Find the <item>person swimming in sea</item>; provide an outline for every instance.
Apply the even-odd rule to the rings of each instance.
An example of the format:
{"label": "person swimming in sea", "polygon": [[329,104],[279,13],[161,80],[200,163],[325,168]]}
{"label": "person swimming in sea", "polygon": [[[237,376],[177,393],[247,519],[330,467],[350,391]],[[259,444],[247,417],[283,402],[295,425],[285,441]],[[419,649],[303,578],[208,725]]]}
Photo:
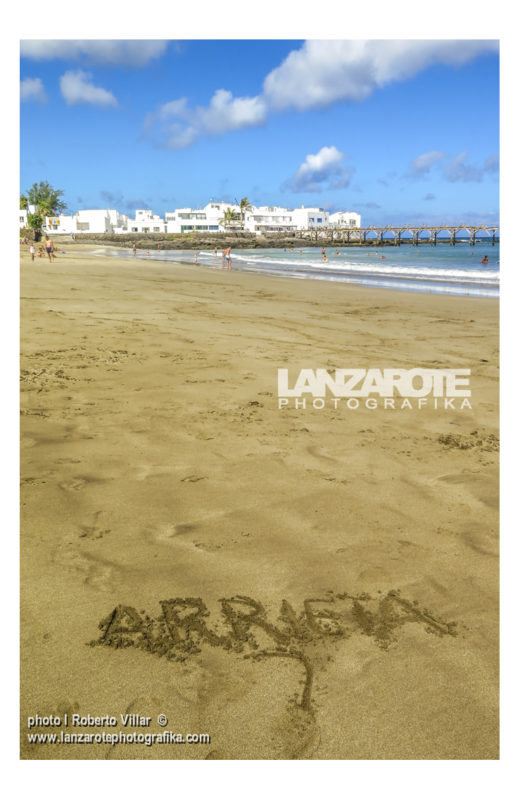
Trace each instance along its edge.
{"label": "person swimming in sea", "polygon": [[481,263],[484,264],[488,264],[489,262],[487,255],[486,255],[482,258]]}

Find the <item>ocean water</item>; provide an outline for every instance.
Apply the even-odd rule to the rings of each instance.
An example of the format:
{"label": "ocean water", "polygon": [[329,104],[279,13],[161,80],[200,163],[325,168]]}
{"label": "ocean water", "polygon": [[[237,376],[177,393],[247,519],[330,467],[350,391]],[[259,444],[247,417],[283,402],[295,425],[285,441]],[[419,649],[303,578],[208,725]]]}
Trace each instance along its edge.
{"label": "ocean water", "polygon": [[[300,279],[320,280],[408,291],[487,297],[499,297],[499,269],[500,247],[498,242],[493,247],[490,241],[478,241],[472,246],[463,241],[453,246],[443,242],[433,246],[426,244],[379,248],[353,247],[326,247],[328,262],[322,260],[321,247],[295,247],[292,251],[281,249],[232,250],[232,269]],[[149,260],[194,262],[194,251],[164,250],[159,251],[151,250],[148,257],[145,251],[137,250],[137,258]],[[222,269],[222,259],[220,252],[216,257],[212,250],[199,250],[197,254],[197,265],[208,268]],[[116,255],[120,257],[134,257],[129,249],[102,248],[103,255]],[[490,263],[484,265],[480,262],[486,254]]]}

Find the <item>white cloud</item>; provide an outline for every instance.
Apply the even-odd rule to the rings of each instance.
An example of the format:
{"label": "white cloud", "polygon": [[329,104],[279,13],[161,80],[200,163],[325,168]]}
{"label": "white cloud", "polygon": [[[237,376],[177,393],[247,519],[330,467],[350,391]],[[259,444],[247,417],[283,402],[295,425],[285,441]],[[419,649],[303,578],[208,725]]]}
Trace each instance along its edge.
{"label": "white cloud", "polygon": [[482,167],[475,166],[467,162],[468,153],[462,152],[456,156],[444,166],[444,176],[446,180],[452,183],[457,182],[481,182],[487,173],[496,173],[498,170],[498,156],[492,156],[487,158]]}
{"label": "white cloud", "polygon": [[37,61],[57,59],[68,60],[76,60],[83,59],[92,64],[129,66],[138,67],[143,66],[153,59],[161,56],[165,51],[168,45],[167,40],[22,40],[20,46],[21,56]]}
{"label": "white cloud", "polygon": [[461,65],[484,53],[498,51],[498,42],[494,40],[309,40],[300,49],[292,51],[280,66],[274,69],[264,80],[264,95],[271,108],[280,111],[291,108],[301,110],[326,106],[338,101],[360,101],[372,94],[374,90],[395,81],[401,81],[412,77],[424,69],[435,64]]}
{"label": "white cloud", "polygon": [[81,103],[91,104],[106,107],[112,106],[117,107],[118,103],[114,95],[109,91],[103,88],[94,86],[90,81],[92,74],[80,70],[75,71],[69,71],[60,77],[60,87],[62,95],[69,105]]}
{"label": "white cloud", "polygon": [[411,161],[410,168],[410,174],[414,177],[421,177],[429,173],[431,167],[436,163],[446,157],[445,154],[439,151],[430,151],[430,152],[423,154]]}
{"label": "white cloud", "polygon": [[452,183],[459,182],[481,182],[486,174],[496,173],[498,169],[498,157],[494,155],[487,158],[482,167],[467,162],[468,152],[463,152],[451,157],[439,151],[432,151],[421,155],[411,161],[407,177],[420,178],[428,174],[431,167],[444,160],[441,173],[445,180]]}
{"label": "white cloud", "polygon": [[20,97],[22,101],[34,101],[42,103],[47,102],[47,96],[41,78],[26,78],[20,82]]}
{"label": "white cloud", "polygon": [[159,139],[166,147],[175,148],[186,147],[198,139],[201,134],[217,135],[265,123],[267,115],[265,103],[261,97],[234,97],[230,91],[219,89],[214,94],[208,106],[188,107],[186,98],[171,101],[161,106],[156,113],[149,114],[145,122],[145,128],[155,129]]}
{"label": "white cloud", "polygon": [[344,155],[334,146],[324,146],[315,154],[309,154],[292,177],[285,182],[282,189],[297,193],[304,192],[316,192],[344,188],[349,185],[351,176],[350,172],[344,163]]}
{"label": "white cloud", "polygon": [[299,50],[293,50],[281,64],[265,77],[263,92],[253,97],[233,97],[232,93],[223,89],[216,90],[207,107],[188,108],[186,99],[175,100],[165,104],[156,112],[148,115],[144,125],[165,147],[185,147],[197,140],[201,134],[216,135],[265,123],[269,113],[295,109],[299,111],[322,107],[343,101],[361,101],[389,83],[409,79],[425,68],[438,64],[460,66],[483,54],[499,52],[497,40],[308,40]]}

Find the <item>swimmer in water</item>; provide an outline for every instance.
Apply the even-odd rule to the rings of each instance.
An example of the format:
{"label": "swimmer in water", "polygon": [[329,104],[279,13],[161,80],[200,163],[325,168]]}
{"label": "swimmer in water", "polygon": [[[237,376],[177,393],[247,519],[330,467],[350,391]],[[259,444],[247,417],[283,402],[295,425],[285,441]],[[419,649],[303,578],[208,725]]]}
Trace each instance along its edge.
{"label": "swimmer in water", "polygon": [[488,264],[489,262],[487,255],[486,255],[482,258],[481,263],[484,264]]}

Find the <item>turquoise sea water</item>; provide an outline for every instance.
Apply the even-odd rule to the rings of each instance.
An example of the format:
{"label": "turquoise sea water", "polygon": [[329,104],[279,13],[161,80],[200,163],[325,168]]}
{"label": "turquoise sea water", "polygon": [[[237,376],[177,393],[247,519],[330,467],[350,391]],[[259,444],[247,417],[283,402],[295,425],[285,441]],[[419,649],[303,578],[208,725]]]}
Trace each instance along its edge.
{"label": "turquoise sea water", "polygon": [[[375,248],[350,247],[326,248],[328,262],[322,261],[321,247],[295,247],[293,251],[276,249],[232,250],[232,266],[233,270],[252,271],[277,276],[357,284],[399,290],[486,297],[499,297],[499,269],[500,247],[498,242],[493,247],[490,241],[478,241],[473,245],[461,242],[452,247],[447,243],[428,245]],[[165,250],[145,252],[137,250],[137,257],[149,260],[194,262],[194,251]],[[197,254],[197,265],[208,268],[222,269],[222,259],[220,252],[216,257],[212,250],[199,250]],[[133,257],[130,250],[112,248],[102,251],[104,255]],[[480,262],[486,254],[489,262],[486,266]]]}

